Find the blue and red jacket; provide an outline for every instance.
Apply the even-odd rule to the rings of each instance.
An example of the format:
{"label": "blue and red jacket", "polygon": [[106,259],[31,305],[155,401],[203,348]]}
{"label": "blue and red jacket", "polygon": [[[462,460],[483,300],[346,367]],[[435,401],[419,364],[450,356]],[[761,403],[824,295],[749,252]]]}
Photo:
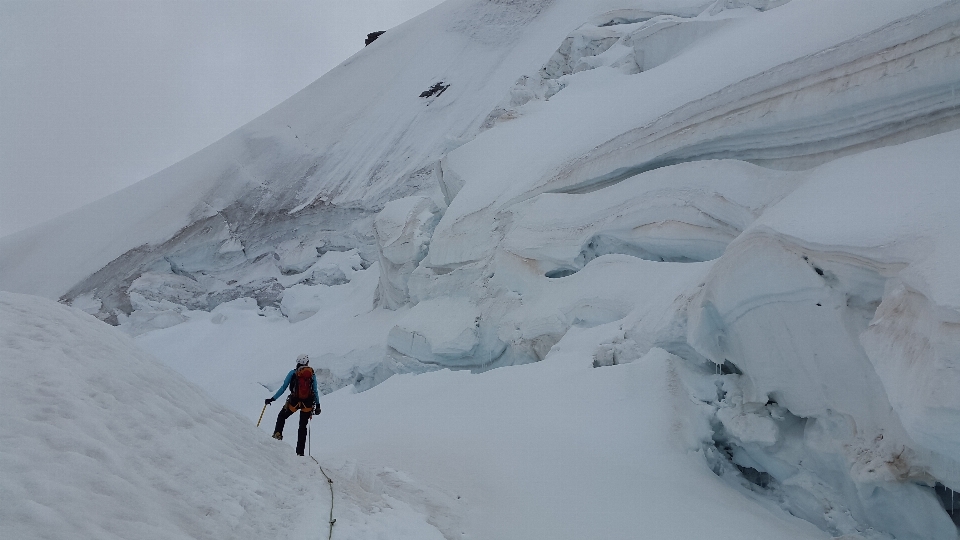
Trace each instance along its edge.
{"label": "blue and red jacket", "polygon": [[[287,388],[295,374],[297,369],[293,369],[287,375],[282,385],[272,398],[275,400],[279,398]],[[316,376],[315,370],[311,378],[311,382],[314,398],[315,399],[314,403],[319,405],[319,395]]]}

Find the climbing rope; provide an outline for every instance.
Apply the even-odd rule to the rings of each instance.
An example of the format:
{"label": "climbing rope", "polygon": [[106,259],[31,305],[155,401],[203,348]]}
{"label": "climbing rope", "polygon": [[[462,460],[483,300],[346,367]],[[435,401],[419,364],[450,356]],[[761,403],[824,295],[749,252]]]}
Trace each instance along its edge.
{"label": "climbing rope", "polygon": [[329,527],[328,540],[332,540],[332,533],[333,527],[336,521],[333,517],[333,506],[334,502],[333,483],[332,479],[327,474],[317,460],[312,455],[312,439],[310,429],[308,423],[308,456],[317,464],[327,481],[330,492],[331,501],[329,517]]}

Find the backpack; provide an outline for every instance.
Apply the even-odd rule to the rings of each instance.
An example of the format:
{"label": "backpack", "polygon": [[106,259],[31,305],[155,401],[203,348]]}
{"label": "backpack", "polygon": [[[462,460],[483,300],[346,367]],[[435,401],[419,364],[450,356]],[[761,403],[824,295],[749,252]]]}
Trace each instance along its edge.
{"label": "backpack", "polygon": [[305,400],[313,397],[313,391],[312,378],[314,374],[313,370],[307,365],[297,369],[290,381],[289,385],[292,398],[299,400]]}

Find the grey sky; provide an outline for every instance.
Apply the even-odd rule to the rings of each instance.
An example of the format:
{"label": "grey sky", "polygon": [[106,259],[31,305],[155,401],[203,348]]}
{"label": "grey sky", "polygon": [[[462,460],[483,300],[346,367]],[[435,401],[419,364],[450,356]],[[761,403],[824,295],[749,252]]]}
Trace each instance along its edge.
{"label": "grey sky", "polygon": [[0,237],[81,206],[146,177],[190,155],[286,99],[363,47],[365,33],[388,29],[442,2],[437,0],[0,0]]}

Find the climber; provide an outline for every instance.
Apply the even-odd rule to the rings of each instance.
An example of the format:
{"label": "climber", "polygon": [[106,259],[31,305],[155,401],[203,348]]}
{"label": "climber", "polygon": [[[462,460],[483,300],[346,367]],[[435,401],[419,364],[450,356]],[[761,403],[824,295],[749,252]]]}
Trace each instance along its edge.
{"label": "climber", "polygon": [[280,396],[289,385],[290,393],[284,406],[278,415],[273,437],[282,441],[282,434],[285,422],[295,411],[300,410],[300,418],[296,451],[298,455],[303,456],[307,434],[307,424],[313,414],[320,414],[319,396],[316,377],[313,369],[308,366],[309,358],[307,354],[302,354],[297,357],[297,367],[289,372],[283,384],[273,397],[265,399],[265,405],[269,405]]}

